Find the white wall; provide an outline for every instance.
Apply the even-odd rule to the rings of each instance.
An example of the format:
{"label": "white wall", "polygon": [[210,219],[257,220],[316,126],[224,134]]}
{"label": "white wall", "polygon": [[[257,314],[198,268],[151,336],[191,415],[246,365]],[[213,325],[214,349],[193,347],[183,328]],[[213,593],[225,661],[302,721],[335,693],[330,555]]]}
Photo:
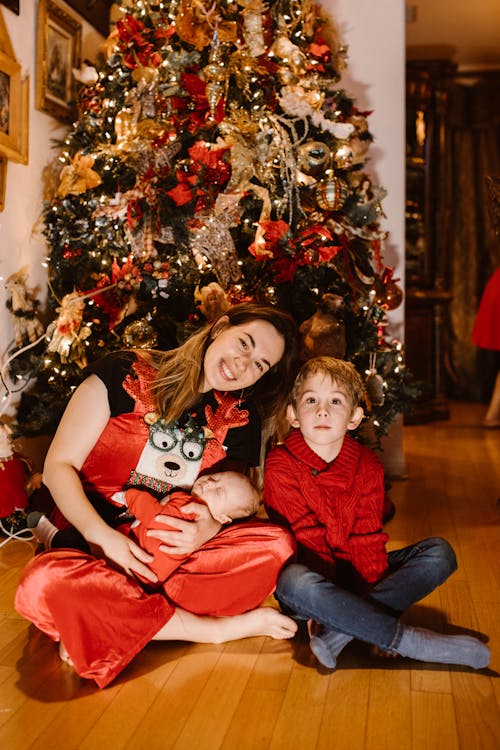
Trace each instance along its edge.
{"label": "white wall", "polygon": [[[29,160],[27,165],[8,162],[5,208],[0,214],[0,363],[5,362],[6,352],[12,341],[11,317],[5,305],[8,297],[3,281],[24,266],[29,265],[29,286],[40,288],[37,297],[43,305],[45,301],[47,282],[46,272],[42,265],[47,251],[44,239],[40,232],[40,218],[42,210],[43,181],[42,174],[47,164],[57,153],[52,147],[51,141],[65,135],[66,129],[57,120],[35,108],[37,16],[38,1],[32,0],[23,0],[20,4],[21,12],[19,16],[0,5],[0,11],[3,16],[17,60],[21,65],[23,75],[30,75]],[[82,20],[82,57],[93,57],[102,38],[89,24]],[[60,4],[76,15],[65,3],[60,0]]]}
{"label": "white wall", "polygon": [[[362,110],[370,110],[369,124],[374,140],[369,152],[370,158],[367,167],[376,182],[389,192],[382,204],[387,218],[383,222],[382,227],[390,233],[383,250],[385,263],[394,268],[394,277],[402,279],[398,283],[404,287],[405,228],[404,223],[405,199],[405,8],[402,0],[322,0],[321,4],[336,21],[341,41],[348,46],[348,67],[340,81],[345,90],[356,99],[356,105]],[[391,428],[390,434],[383,442],[382,460],[389,475],[397,477],[405,476],[406,470],[402,444],[402,420],[398,418]],[[404,341],[404,304],[389,314],[389,335]]]}
{"label": "white wall", "polygon": [[[348,66],[342,77],[341,83],[347,93],[353,96],[359,109],[372,111],[368,121],[374,141],[370,148],[367,168],[374,176],[376,182],[389,192],[383,202],[386,218],[382,223],[383,228],[390,233],[384,247],[384,257],[386,264],[394,267],[396,276],[404,284],[404,260],[405,152],[405,33],[404,4],[399,0],[379,0],[376,4],[371,0],[322,0],[322,5],[336,21],[341,41],[348,46]],[[402,324],[405,310],[401,306],[390,314],[392,333],[399,338],[403,337]]]}

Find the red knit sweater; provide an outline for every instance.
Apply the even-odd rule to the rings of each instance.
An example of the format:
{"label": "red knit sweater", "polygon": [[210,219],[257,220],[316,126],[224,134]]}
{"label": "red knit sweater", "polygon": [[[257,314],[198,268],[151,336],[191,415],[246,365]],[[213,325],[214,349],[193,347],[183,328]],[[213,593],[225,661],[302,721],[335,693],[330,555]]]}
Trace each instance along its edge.
{"label": "red knit sweater", "polygon": [[264,479],[264,501],[270,518],[289,527],[297,540],[300,562],[334,580],[336,561],[347,561],[362,580],[370,585],[379,580],[387,568],[387,554],[385,546],[388,537],[382,530],[382,511],[384,500],[384,474],[382,465],[373,452],[347,435],[339,454],[329,465],[307,446],[299,430],[293,430],[284,443],[271,450],[266,461]]}

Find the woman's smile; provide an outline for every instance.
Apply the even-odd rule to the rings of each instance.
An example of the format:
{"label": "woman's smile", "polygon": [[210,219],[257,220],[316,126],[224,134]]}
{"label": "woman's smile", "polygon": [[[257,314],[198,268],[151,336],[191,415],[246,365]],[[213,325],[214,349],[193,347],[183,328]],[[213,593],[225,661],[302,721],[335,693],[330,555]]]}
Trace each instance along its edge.
{"label": "woman's smile", "polygon": [[227,322],[214,329],[212,340],[206,351],[204,361],[204,380],[202,388],[203,393],[213,389],[223,391],[241,390],[253,385],[275,365],[279,362],[284,352],[284,339],[271,323],[259,319],[245,324],[232,326]]}
{"label": "woman's smile", "polygon": [[225,378],[229,381],[231,381],[236,379],[231,370],[226,364],[224,360],[221,360],[220,365],[220,370],[223,378]]}

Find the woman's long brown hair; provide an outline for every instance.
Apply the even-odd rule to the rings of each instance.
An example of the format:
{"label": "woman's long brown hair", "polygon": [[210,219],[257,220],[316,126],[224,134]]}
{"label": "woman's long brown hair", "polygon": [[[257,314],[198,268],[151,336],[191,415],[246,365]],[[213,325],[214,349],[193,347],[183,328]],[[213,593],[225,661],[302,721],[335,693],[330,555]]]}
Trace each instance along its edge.
{"label": "woman's long brown hair", "polygon": [[[180,346],[167,352],[154,352],[148,357],[159,370],[153,386],[153,390],[159,415],[167,422],[175,421],[199,399],[204,376],[203,364],[206,351],[213,338],[213,331],[219,321],[215,321],[194,334]],[[251,398],[259,409],[264,421],[283,408],[298,366],[299,337],[297,325],[289,314],[273,306],[255,302],[246,302],[231,307],[224,314],[228,319],[231,326],[243,325],[251,321],[260,320],[269,322],[284,339],[284,354],[280,361],[267,372],[252,386],[246,389],[242,396]]]}

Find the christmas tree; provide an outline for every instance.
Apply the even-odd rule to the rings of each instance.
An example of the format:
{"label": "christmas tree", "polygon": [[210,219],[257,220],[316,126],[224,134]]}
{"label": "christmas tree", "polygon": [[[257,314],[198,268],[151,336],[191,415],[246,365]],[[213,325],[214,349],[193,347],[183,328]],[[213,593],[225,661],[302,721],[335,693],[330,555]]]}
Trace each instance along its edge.
{"label": "christmas tree", "polygon": [[405,368],[401,343],[386,336],[386,312],[401,303],[402,292],[383,260],[382,206],[384,189],[375,185],[365,166],[371,141],[367,112],[360,111],[340,84],[347,57],[331,23],[311,0],[123,0],[121,16],[103,47],[102,60],[84,65],[78,74],[78,118],[60,149],[61,171],[54,195],[44,208],[44,231],[48,245],[48,297],[55,316],[43,340],[10,361],[10,377],[37,383],[23,391],[17,415],[18,431],[28,436],[53,431],[70,395],[83,378],[83,365],[108,351],[125,347],[171,348],[232,304],[252,298],[289,309],[303,329],[303,357],[327,353],[352,361],[365,378],[374,433],[382,436],[396,415],[410,410],[415,393]]}

